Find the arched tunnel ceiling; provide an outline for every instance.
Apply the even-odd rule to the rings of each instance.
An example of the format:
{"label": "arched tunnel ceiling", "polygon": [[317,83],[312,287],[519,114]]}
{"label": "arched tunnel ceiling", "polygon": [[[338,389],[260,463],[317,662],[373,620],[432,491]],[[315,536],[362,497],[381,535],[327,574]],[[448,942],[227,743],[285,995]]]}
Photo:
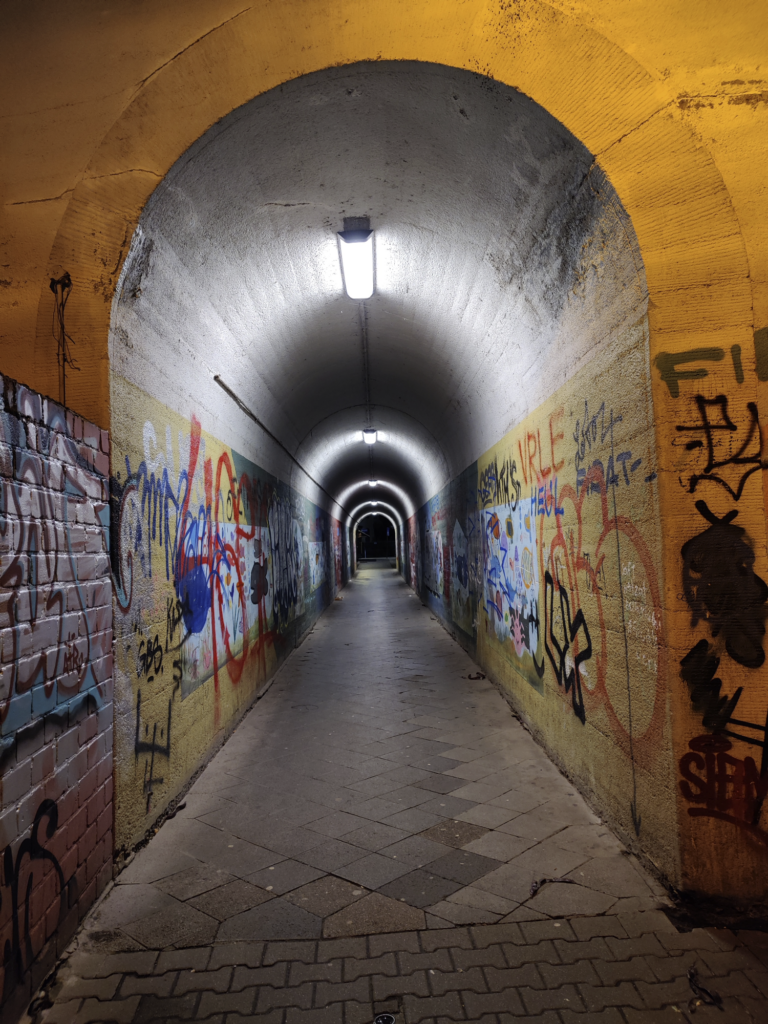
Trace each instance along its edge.
{"label": "arched tunnel ceiling", "polygon": [[[409,500],[392,499],[407,516],[566,380],[628,316],[644,311],[646,287],[630,222],[589,152],[543,109],[515,90],[464,71],[413,61],[342,66],[300,78],[256,98],[215,125],[181,158],[154,193],[141,219],[114,303],[111,345],[112,369],[188,416],[193,400],[222,433],[238,411],[212,379],[218,374],[334,499],[370,475],[401,488]],[[343,293],[336,241],[344,216],[370,216],[376,243],[376,294],[361,306]],[[384,438],[370,451],[359,437],[368,417]],[[367,390],[362,347],[368,354]]]}

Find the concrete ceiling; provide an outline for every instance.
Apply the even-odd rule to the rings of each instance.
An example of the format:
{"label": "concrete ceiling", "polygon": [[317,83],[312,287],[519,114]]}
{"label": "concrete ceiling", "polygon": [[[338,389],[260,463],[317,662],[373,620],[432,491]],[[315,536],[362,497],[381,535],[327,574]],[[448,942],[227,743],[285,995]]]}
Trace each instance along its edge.
{"label": "concrete ceiling", "polygon": [[[559,123],[523,94],[470,72],[414,62],[380,62],[334,68],[297,79],[253,100],[212,127],[175,165],[148,202],[132,244],[114,304],[110,345],[112,369],[186,415],[200,410],[217,436],[242,448],[243,414],[213,380],[218,375],[258,417],[325,491],[309,495],[328,507],[328,494],[348,510],[363,500],[355,486],[372,476],[391,486],[363,495],[386,499],[407,516],[563,383],[629,316],[643,313],[647,290],[631,224],[589,152]],[[362,305],[343,293],[335,235],[345,216],[369,216],[376,235],[377,293]],[[250,422],[246,455],[266,465],[269,445]],[[369,422],[384,434],[370,451],[358,433]],[[296,469],[293,482],[308,494],[307,480]]]}

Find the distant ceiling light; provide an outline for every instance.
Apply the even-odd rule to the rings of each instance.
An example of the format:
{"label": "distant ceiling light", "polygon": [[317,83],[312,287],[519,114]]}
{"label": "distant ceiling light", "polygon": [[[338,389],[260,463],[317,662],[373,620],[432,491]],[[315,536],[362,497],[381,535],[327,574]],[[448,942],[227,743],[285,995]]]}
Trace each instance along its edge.
{"label": "distant ceiling light", "polygon": [[378,501],[373,501],[370,503],[374,506],[376,506],[378,505]]}
{"label": "distant ceiling light", "polygon": [[374,479],[370,479],[368,482],[369,486],[374,487],[378,485],[378,480]]}
{"label": "distant ceiling light", "polygon": [[346,291],[349,297],[356,300],[364,300],[370,298],[374,291],[374,264],[373,235],[368,218],[344,218],[344,231],[338,233],[338,240],[342,272]]}
{"label": "distant ceiling light", "polygon": [[366,444],[371,445],[375,444],[377,440],[377,431],[374,429],[364,429],[363,432],[363,439]]}

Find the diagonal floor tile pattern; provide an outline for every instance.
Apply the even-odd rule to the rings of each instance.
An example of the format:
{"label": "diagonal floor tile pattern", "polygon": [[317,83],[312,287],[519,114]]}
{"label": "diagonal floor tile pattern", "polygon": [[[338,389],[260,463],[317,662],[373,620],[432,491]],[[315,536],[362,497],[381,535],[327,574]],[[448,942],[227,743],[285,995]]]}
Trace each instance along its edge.
{"label": "diagonal floor tile pattern", "polygon": [[[496,1021],[651,1020],[631,1013],[666,1009],[641,993],[642,978],[657,992],[668,974],[684,987],[681,952],[694,950],[657,909],[668,901],[662,888],[627,853],[511,714],[503,699],[473,664],[388,565],[363,569],[282,668],[272,686],[189,790],[184,805],[118,877],[116,885],[87,920],[74,955],[60,973],[61,992],[44,1021],[129,1020],[201,1019],[362,1022],[387,1009],[408,1024],[424,1019]],[[615,968],[609,941],[632,943],[638,920],[646,923],[636,956],[675,957],[674,966]],[[768,974],[754,951],[748,957],[756,978],[745,985],[750,998],[762,999]],[[698,945],[711,950],[740,949],[733,939],[702,934]],[[519,943],[536,944],[538,952],[522,962],[515,951]],[[701,978],[712,975],[712,961],[697,958]],[[592,953],[587,967],[577,953],[586,943]],[[105,968],[116,985],[97,988]]]}

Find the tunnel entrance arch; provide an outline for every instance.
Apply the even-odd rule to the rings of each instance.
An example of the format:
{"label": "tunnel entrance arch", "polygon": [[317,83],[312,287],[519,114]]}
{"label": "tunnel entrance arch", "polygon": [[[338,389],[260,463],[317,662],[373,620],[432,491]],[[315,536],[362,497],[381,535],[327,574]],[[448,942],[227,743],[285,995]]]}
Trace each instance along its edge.
{"label": "tunnel entrance arch", "polygon": [[[652,298],[648,330],[650,358],[660,371],[652,379],[655,428],[661,454],[657,474],[660,503],[676,506],[678,468],[672,448],[676,429],[697,429],[690,416],[697,395],[679,387],[688,378],[676,369],[692,353],[705,348],[725,352],[748,351],[751,344],[751,308],[743,245],[718,172],[687,132],[658,104],[653,82],[633,65],[631,59],[603,39],[590,37],[593,47],[568,47],[568,41],[586,35],[564,16],[556,15],[531,24],[533,49],[526,49],[531,71],[524,71],[515,57],[499,50],[489,26],[478,34],[483,66],[502,80],[520,82],[597,154],[633,220]],[[96,171],[75,192],[53,250],[54,263],[72,251],[84,279],[93,281],[95,294],[111,293],[116,275],[105,281],[104,269],[111,255],[118,269],[130,229],[155,178],[167,171],[171,147],[181,152],[179,137],[188,127],[160,142],[159,126],[169,95],[189,85],[191,64],[175,83],[184,61],[125,114],[103,145]],[[694,645],[697,640],[688,623],[688,611],[678,605],[680,548],[697,532],[695,498],[691,490],[686,514],[674,519],[681,529],[663,534],[666,571],[660,580],[663,605],[651,615],[664,615],[668,628]],[[697,377],[709,376],[697,397],[709,402],[733,385],[723,368],[727,367],[740,388],[744,382],[742,361],[732,354],[731,361],[712,359],[717,365],[696,366]],[[541,53],[575,53],[577,69],[567,89],[554,85],[542,70],[544,63],[530,57],[538,45]],[[96,299],[82,314],[81,327],[95,342],[93,365],[105,373],[105,312]],[[612,118],[605,118],[605,98],[591,84],[615,73],[614,81],[634,81],[631,99],[615,99]],[[686,755],[688,741],[682,733],[695,727],[688,704],[670,696],[675,720],[685,723],[675,741],[677,754]],[[455,56],[446,63],[468,63],[468,58],[450,26],[437,33],[436,49]],[[444,596],[440,589],[438,541],[424,519],[418,543],[429,541],[435,559],[428,580],[437,596]],[[752,537],[764,536],[762,505],[749,500],[740,512]],[[696,258],[696,252],[710,252],[719,240],[729,240],[715,279],[710,279],[707,262]],[[134,171],[147,161],[132,160],[140,137],[147,141],[160,171]],[[93,222],[100,225],[100,244],[93,253],[81,242]],[[749,375],[739,397],[749,404],[755,384]],[[691,826],[687,807],[680,806],[681,830],[687,836]],[[192,49],[187,60],[207,62],[212,54]],[[394,29],[389,42],[394,56],[402,42]],[[674,668],[668,682],[671,696],[680,684]],[[674,874],[675,851],[664,852]],[[93,389],[83,378],[87,390],[105,396],[106,387]],[[665,240],[673,223],[674,247]],[[631,828],[640,829],[634,806]],[[745,852],[753,876],[759,869]],[[532,471],[531,450],[526,450],[527,468]],[[560,674],[567,679],[565,653]],[[211,103],[201,105],[210,117]],[[339,42],[340,52],[353,45]],[[727,841],[720,833],[713,844]]]}
{"label": "tunnel entrance arch", "polygon": [[[389,518],[395,527],[397,560],[397,567],[399,572],[403,573],[405,558],[405,545],[404,522],[398,510],[393,506],[383,501],[376,501],[372,500],[359,505],[350,512],[346,525],[348,543],[353,556],[350,562],[352,572],[357,572],[357,563],[355,537],[355,532],[358,524],[368,513],[379,512]],[[368,508],[367,512],[361,511]]]}

